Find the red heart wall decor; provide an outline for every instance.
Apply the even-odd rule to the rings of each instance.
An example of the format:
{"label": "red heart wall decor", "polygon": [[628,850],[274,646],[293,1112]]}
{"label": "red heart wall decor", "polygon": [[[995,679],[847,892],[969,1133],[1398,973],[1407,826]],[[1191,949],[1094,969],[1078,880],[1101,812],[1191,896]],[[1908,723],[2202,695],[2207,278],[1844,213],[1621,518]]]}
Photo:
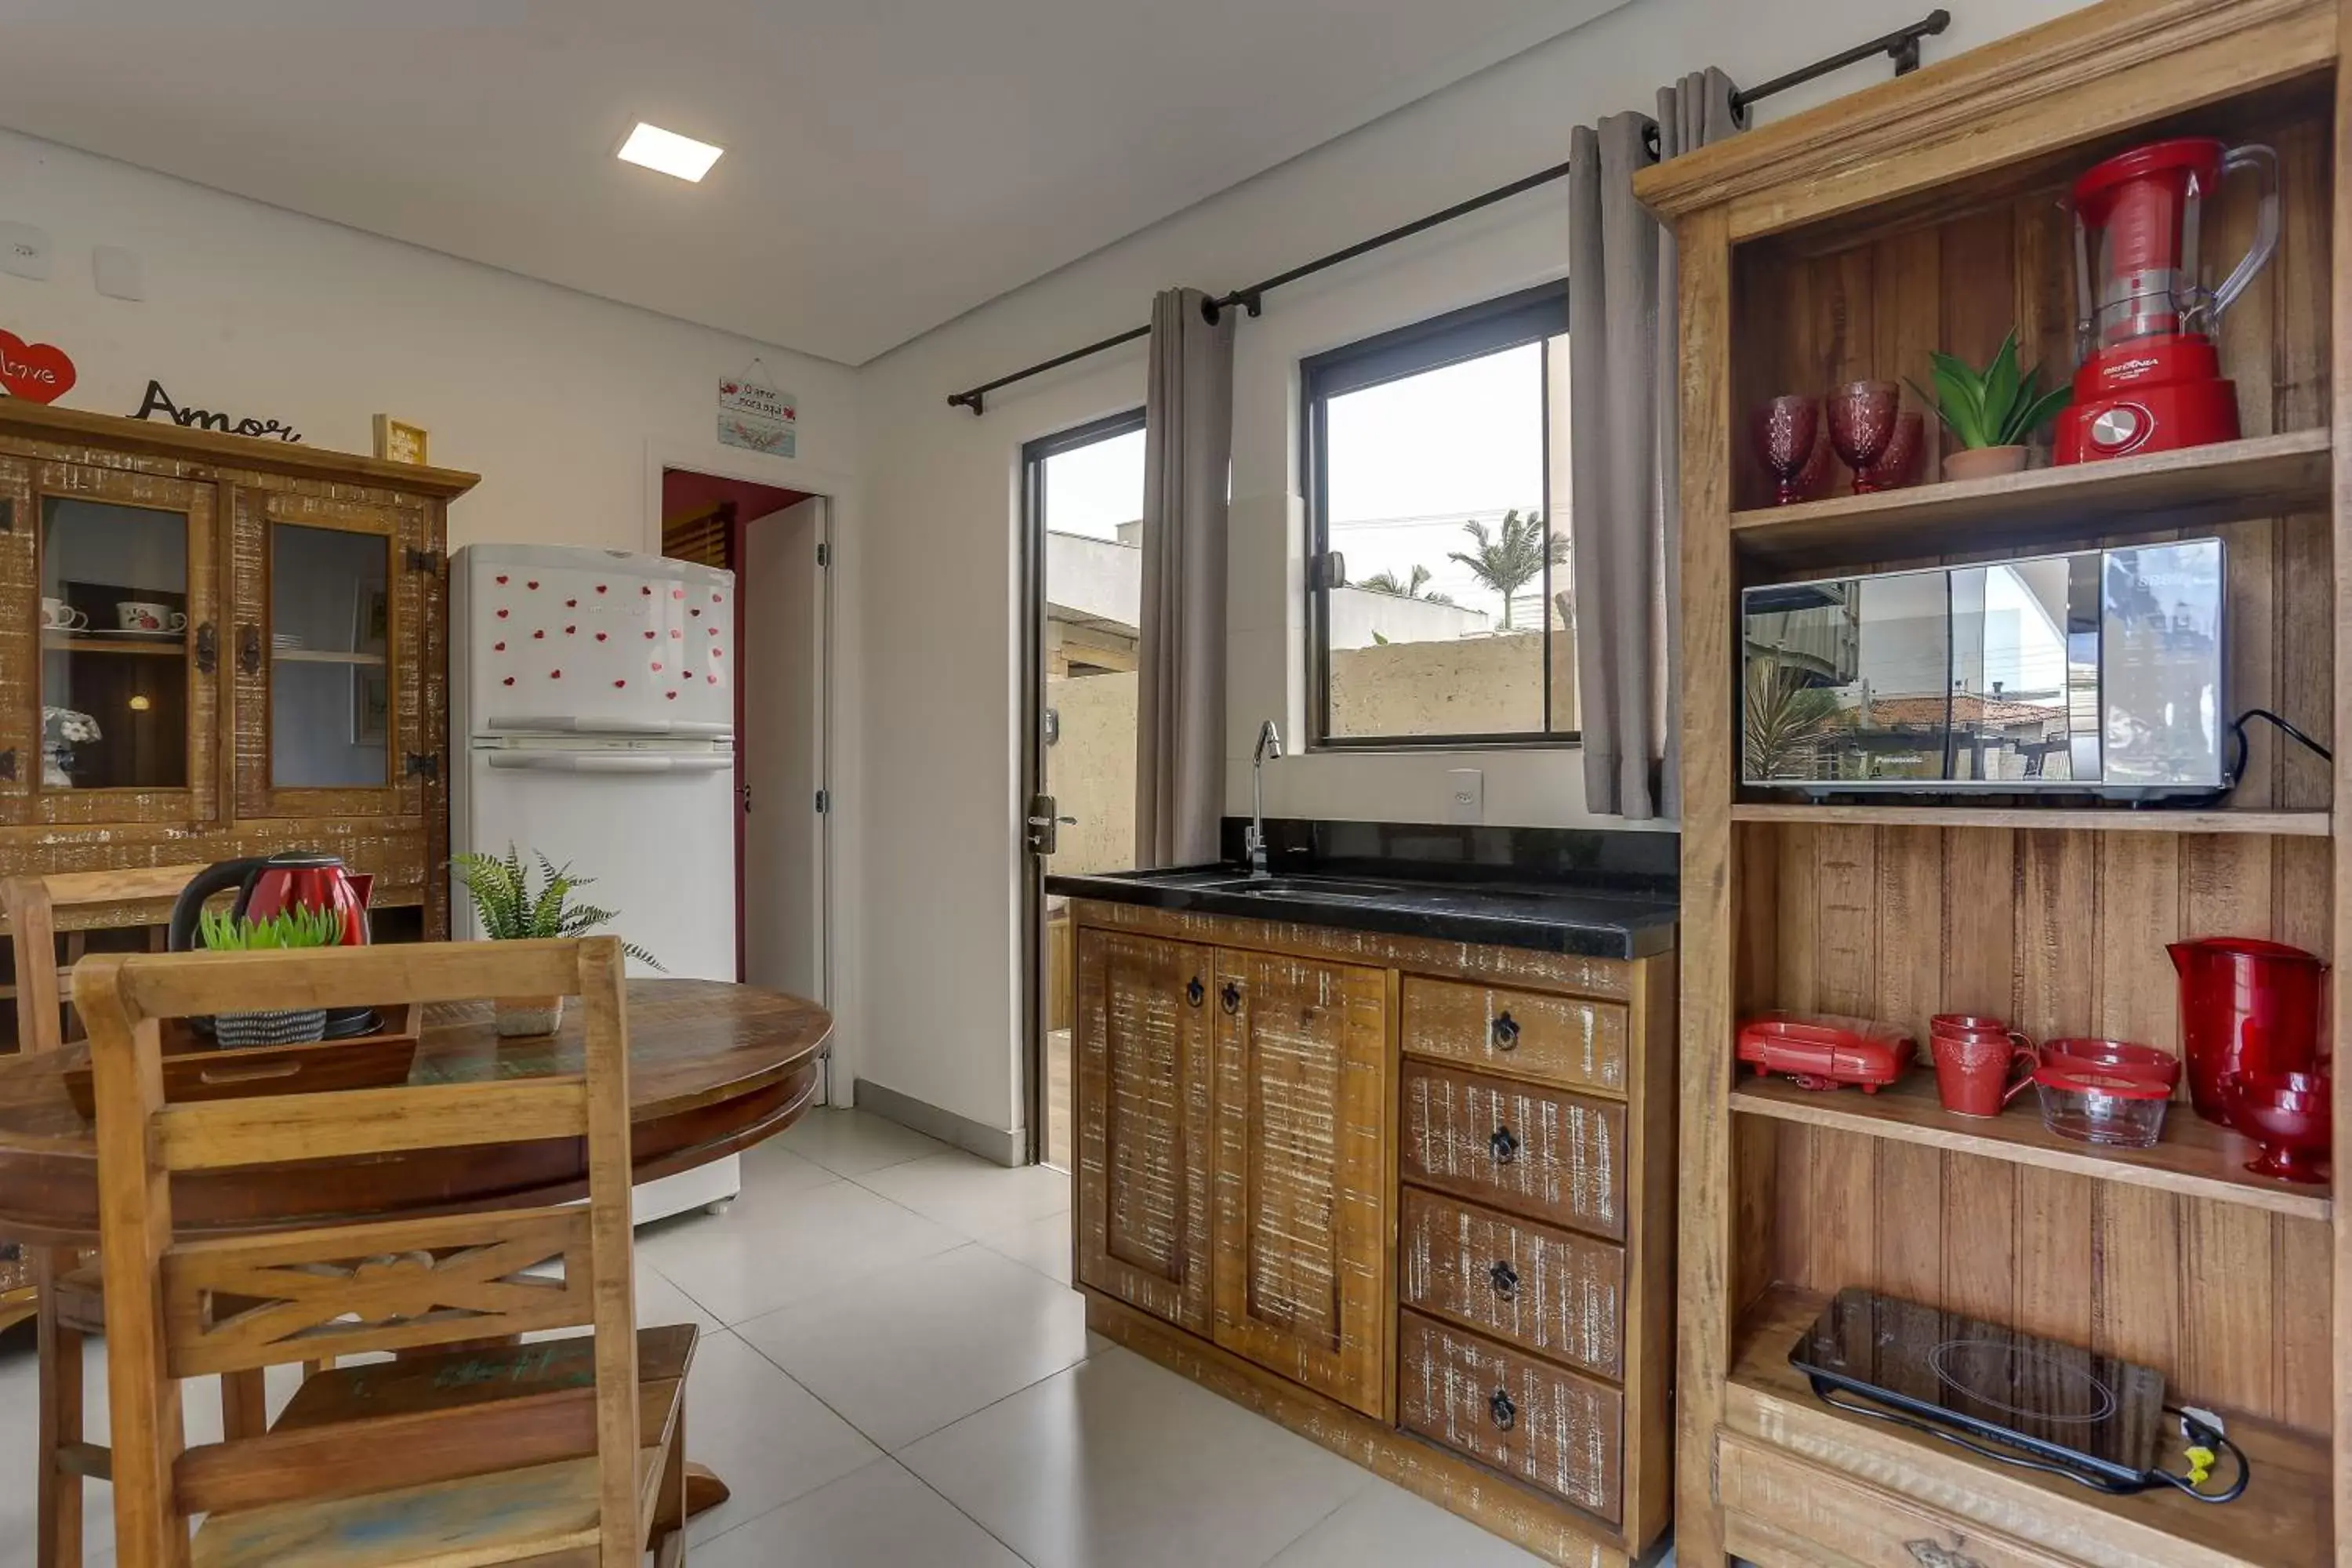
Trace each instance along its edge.
{"label": "red heart wall decor", "polygon": [[10,395],[42,404],[51,404],[75,385],[78,371],[63,350],[50,344],[28,344],[12,333],[0,329],[0,386]]}

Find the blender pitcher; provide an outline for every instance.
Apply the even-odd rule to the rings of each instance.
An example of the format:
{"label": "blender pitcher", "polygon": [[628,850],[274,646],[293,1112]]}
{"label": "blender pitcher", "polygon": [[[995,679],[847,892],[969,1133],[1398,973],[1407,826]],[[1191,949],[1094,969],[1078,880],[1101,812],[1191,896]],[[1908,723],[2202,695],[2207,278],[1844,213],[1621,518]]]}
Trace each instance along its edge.
{"label": "blender pitcher", "polygon": [[2182,1036],[2193,1107],[2200,1117],[2224,1126],[2231,1124],[2220,1087],[2225,1076],[2240,1072],[2308,1072],[2319,1066],[2326,965],[2317,956],[2288,945],[2256,939],[2209,938],[2168,945],[2178,973]]}

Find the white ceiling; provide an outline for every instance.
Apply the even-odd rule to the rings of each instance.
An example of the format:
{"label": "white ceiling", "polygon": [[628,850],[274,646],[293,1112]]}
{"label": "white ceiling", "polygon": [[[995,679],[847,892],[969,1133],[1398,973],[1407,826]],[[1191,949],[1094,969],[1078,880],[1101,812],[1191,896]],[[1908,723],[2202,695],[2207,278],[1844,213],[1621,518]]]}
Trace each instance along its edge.
{"label": "white ceiling", "polygon": [[[845,363],[859,363],[980,303],[1609,8],[1612,0],[11,0],[0,57],[0,124],[341,223]],[[728,153],[698,187],[617,162],[611,154],[637,119],[723,145]]]}

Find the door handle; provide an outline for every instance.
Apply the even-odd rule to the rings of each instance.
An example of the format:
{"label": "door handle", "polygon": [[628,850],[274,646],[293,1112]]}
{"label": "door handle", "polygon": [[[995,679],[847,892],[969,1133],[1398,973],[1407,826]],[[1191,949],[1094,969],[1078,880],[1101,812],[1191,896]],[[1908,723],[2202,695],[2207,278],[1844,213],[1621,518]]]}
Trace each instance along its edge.
{"label": "door handle", "polygon": [[217,668],[217,635],[215,624],[208,620],[198,626],[195,639],[195,652],[196,665],[199,674],[212,675]]}
{"label": "door handle", "polygon": [[1496,1259],[1489,1269],[1489,1280],[1495,1294],[1502,1300],[1507,1301],[1514,1300],[1520,1279],[1509,1259]]}
{"label": "door handle", "polygon": [[1496,1048],[1505,1051],[1515,1050],[1520,1033],[1520,1026],[1507,1010],[1493,1020],[1491,1027],[1492,1037]]}
{"label": "door handle", "polygon": [[259,674],[262,659],[260,633],[257,626],[248,623],[239,628],[238,667],[242,674],[250,677]]}
{"label": "door handle", "polygon": [[1497,1126],[1490,1136],[1489,1143],[1490,1154],[1496,1164],[1508,1165],[1515,1162],[1521,1146],[1520,1139],[1507,1126]]}
{"label": "door handle", "polygon": [[1205,990],[1200,977],[1195,975],[1189,982],[1185,994],[1189,1005],[1196,1008],[1202,1005],[1205,996]]}
{"label": "door handle", "polygon": [[1220,998],[1223,1010],[1229,1016],[1237,1015],[1243,997],[1241,990],[1236,982],[1228,981],[1223,988]]}
{"label": "door handle", "polygon": [[1489,1401],[1489,1413],[1494,1425],[1501,1431],[1510,1432],[1516,1425],[1516,1406],[1506,1390],[1497,1388]]}

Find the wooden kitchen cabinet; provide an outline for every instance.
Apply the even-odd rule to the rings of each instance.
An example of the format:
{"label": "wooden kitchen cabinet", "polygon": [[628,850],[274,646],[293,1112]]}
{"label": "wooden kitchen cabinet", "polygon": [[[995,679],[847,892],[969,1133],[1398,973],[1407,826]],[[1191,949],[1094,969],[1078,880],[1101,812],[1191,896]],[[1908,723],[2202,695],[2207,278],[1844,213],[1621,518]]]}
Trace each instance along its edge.
{"label": "wooden kitchen cabinet", "polygon": [[1215,978],[1215,953],[1208,948],[1150,937],[1087,931],[1079,935],[1076,963],[1076,1101],[1077,1109],[1077,1276],[1085,1284],[1197,1334],[1210,1331],[1212,1162],[1210,989]]}
{"label": "wooden kitchen cabinet", "polygon": [[[380,934],[446,935],[446,535],[447,505],[476,483],[476,476],[279,441],[0,399],[0,876],[119,869],[233,858],[298,847],[322,849],[373,875]],[[105,944],[138,948],[166,910],[155,904],[88,906],[61,922],[59,963],[71,963],[103,929]],[[14,964],[0,956],[0,1050],[14,1045]]]}
{"label": "wooden kitchen cabinet", "polygon": [[1217,953],[1214,1342],[1369,1415],[1383,1414],[1389,1392],[1383,1368],[1391,1287],[1391,1206],[1384,1150],[1388,1115],[1388,979],[1380,970],[1286,955],[1226,950]]}
{"label": "wooden kitchen cabinet", "polygon": [[1669,1521],[1674,1332],[1675,954],[1608,960],[1080,899],[1071,902],[1077,1142],[1076,1269],[1090,1327],[1556,1563],[1629,1568],[1658,1541]]}

